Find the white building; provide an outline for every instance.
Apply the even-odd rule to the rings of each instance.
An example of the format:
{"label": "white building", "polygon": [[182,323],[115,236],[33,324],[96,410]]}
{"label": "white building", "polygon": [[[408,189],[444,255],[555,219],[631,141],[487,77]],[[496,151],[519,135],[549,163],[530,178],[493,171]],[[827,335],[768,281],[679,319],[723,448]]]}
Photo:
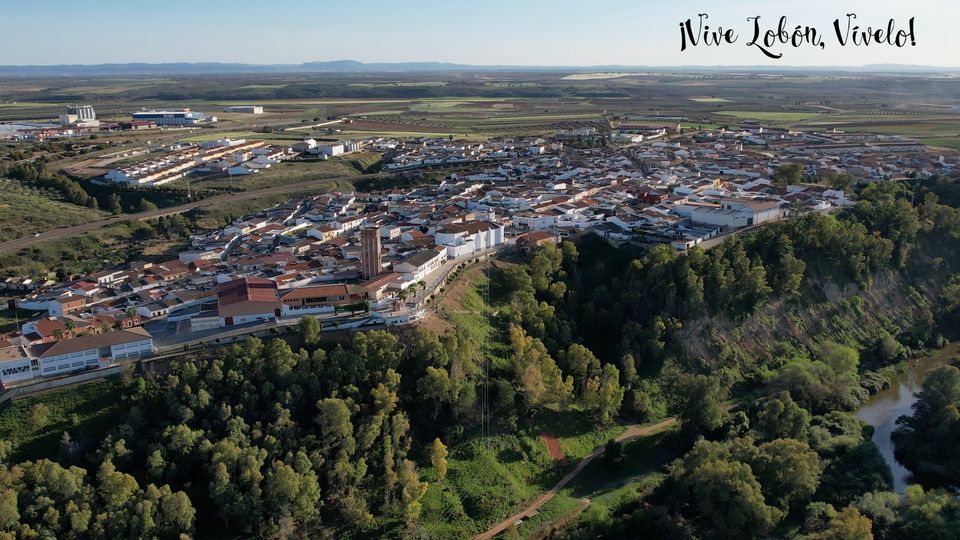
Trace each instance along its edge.
{"label": "white building", "polygon": [[[746,227],[780,219],[786,214],[777,201],[769,201],[746,199],[724,199],[720,207],[706,206],[693,206],[689,217],[693,223],[711,225],[728,228]],[[676,210],[680,210],[683,205],[675,205]]]}
{"label": "white building", "polygon": [[51,343],[45,343],[31,347],[28,354],[37,361],[32,364],[32,376],[47,376],[58,375],[90,368],[103,367],[111,364],[116,360],[135,358],[154,353],[153,337],[142,326],[127,329],[93,335],[86,335],[70,339],[66,339]]}
{"label": "white building", "polygon": [[314,148],[312,149],[311,153],[324,154],[330,157],[333,157],[344,154],[345,150],[344,144],[340,143],[331,143],[327,144],[319,144]]}
{"label": "white building", "polygon": [[134,121],[153,121],[159,126],[171,125],[176,126],[195,125],[210,121],[215,123],[215,117],[206,117],[205,113],[197,112],[191,112],[188,108],[176,110],[146,110],[133,113],[132,117]]}
{"label": "white building", "polygon": [[263,114],[264,111],[262,106],[250,105],[240,105],[236,106],[229,106],[224,108],[224,112],[233,113],[259,114]]}
{"label": "white building", "polygon": [[34,370],[32,361],[21,346],[17,345],[0,348],[0,385],[5,387],[12,383],[28,380],[34,377]]}
{"label": "white building", "polygon": [[445,251],[426,250],[417,253],[409,257],[402,262],[394,265],[394,271],[404,274],[404,278],[410,281],[415,282],[423,280],[431,273],[440,268],[443,262],[447,258]]}
{"label": "white building", "polygon": [[475,253],[482,252],[503,244],[504,240],[504,226],[488,221],[474,221],[470,222],[448,225],[435,234],[437,244],[447,248],[447,255],[450,259],[469,256]]}

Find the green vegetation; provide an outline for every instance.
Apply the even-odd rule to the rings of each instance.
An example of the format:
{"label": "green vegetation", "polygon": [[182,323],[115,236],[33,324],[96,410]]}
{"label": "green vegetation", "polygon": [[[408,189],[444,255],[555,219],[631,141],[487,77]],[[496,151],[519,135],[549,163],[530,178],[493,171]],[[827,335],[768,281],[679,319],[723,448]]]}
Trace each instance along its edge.
{"label": "green vegetation", "polygon": [[5,309],[0,309],[0,332],[7,332],[16,329],[17,323],[17,315],[13,309],[6,309],[6,299],[0,299],[0,305]]}
{"label": "green vegetation", "polygon": [[[35,396],[15,401],[0,412],[0,439],[13,443],[9,458],[17,460],[47,458],[54,459],[65,451],[80,454],[94,449],[100,441],[115,425],[117,417],[126,413],[130,405],[121,400],[122,383],[118,380],[113,379],[102,382],[85,384],[70,388],[48,392]],[[64,433],[70,434],[65,439]]]}
{"label": "green vegetation", "polygon": [[774,111],[718,111],[713,114],[732,117],[739,119],[781,122],[793,122],[812,119],[818,117],[818,113],[800,112]]}
{"label": "green vegetation", "polygon": [[[201,188],[238,188],[245,191],[253,191],[269,187],[280,186],[327,178],[350,177],[373,171],[379,163],[381,156],[376,153],[361,153],[354,155],[347,155],[323,161],[299,162],[284,162],[250,175],[229,177],[221,176],[214,179],[192,179],[190,185]],[[185,181],[177,181],[176,186],[185,185]]]}
{"label": "green vegetation", "polygon": [[933,370],[927,375],[917,401],[913,406],[913,415],[902,417],[898,422],[899,426],[893,435],[896,446],[896,455],[898,460],[910,466],[912,470],[919,471],[944,477],[953,482],[960,482],[960,458],[955,451],[960,433],[960,369],[950,364]]}
{"label": "green vegetation", "polygon": [[52,229],[80,224],[98,220],[106,216],[103,212],[58,201],[59,194],[52,194],[36,188],[28,188],[15,181],[0,178],[0,212],[4,216],[0,223],[0,241],[5,241]]}
{"label": "green vegetation", "polygon": [[62,281],[74,276],[94,272],[104,267],[122,266],[139,257],[145,249],[158,242],[183,241],[189,237],[191,229],[189,220],[180,214],[166,218],[162,218],[152,223],[125,221],[91,232],[68,238],[47,241],[20,250],[15,253],[0,253],[0,267],[6,275],[37,277],[46,277],[52,273]]}

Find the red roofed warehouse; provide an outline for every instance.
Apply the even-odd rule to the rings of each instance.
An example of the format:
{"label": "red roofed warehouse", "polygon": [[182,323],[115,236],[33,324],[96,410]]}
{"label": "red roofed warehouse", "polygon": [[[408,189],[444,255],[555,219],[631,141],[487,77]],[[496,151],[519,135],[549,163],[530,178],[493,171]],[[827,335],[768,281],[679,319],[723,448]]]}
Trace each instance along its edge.
{"label": "red roofed warehouse", "polygon": [[273,320],[280,312],[281,307],[276,283],[268,279],[248,277],[234,280],[220,285],[218,291],[218,307],[219,315],[223,320],[224,326],[238,325],[252,322]]}

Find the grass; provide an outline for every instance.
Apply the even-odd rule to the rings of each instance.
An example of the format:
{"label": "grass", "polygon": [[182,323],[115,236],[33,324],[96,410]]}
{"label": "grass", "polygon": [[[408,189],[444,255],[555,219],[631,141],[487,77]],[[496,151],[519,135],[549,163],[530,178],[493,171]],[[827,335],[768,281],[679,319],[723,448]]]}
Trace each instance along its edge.
{"label": "grass", "polygon": [[[597,429],[581,414],[574,412],[544,411],[539,414],[533,423],[513,433],[500,433],[483,440],[474,438],[452,450],[448,459],[448,476],[444,482],[432,482],[423,501],[424,511],[421,523],[429,538],[458,538],[480,532],[490,525],[510,515],[527,502],[550,488],[583,457],[592,452],[595,446],[615,437],[623,428]],[[550,456],[540,434],[545,431],[554,432],[569,459],[565,465],[555,462]],[[433,469],[420,469],[427,480],[436,479]]]}
{"label": "grass", "polygon": [[[195,178],[191,181],[191,185],[204,188],[221,188],[238,187],[251,191],[281,185],[294,184],[317,179],[355,176],[364,173],[379,162],[381,155],[377,153],[362,152],[342,156],[323,161],[295,162],[284,162],[250,175],[232,177],[220,176],[210,179]],[[174,186],[181,185],[178,181]]]}
{"label": "grass", "polygon": [[541,537],[542,533],[537,533],[542,529],[548,530],[561,524],[579,507],[582,499],[588,499],[590,503],[573,523],[566,523],[565,527],[579,527],[606,522],[614,518],[627,505],[643,499],[666,477],[662,472],[664,465],[677,456],[672,442],[677,433],[674,427],[625,443],[623,463],[618,466],[605,462],[602,456],[592,462],[567,486],[552,500],[543,506],[537,516],[524,522],[518,529],[521,538],[532,538]]}
{"label": "grass", "polygon": [[[38,395],[15,401],[0,412],[0,438],[13,442],[13,452],[10,458],[11,462],[56,457],[63,432],[69,432],[73,440],[88,449],[97,445],[116,423],[117,418],[126,413],[129,406],[121,401],[122,384],[116,377]],[[49,410],[46,423],[39,425],[30,422],[30,409],[39,404],[46,406]]]}
{"label": "grass", "polygon": [[106,213],[56,200],[50,198],[59,196],[57,192],[26,187],[15,181],[0,178],[0,241],[24,237],[36,233],[58,228],[66,227],[103,219]]}
{"label": "grass", "polygon": [[298,199],[331,191],[349,191],[353,189],[352,183],[332,180],[327,185],[307,190],[301,189],[265,194],[252,199],[228,202],[212,206],[206,206],[196,210],[191,214],[198,229],[205,230],[217,229],[227,224],[236,218],[294,199]]}
{"label": "grass", "polygon": [[794,112],[772,111],[719,111],[713,114],[734,117],[740,119],[748,119],[765,121],[788,122],[802,121],[817,118],[820,114],[811,112]]}
{"label": "grass", "polygon": [[[17,321],[16,313],[11,309],[2,309],[0,312],[0,333],[7,332],[16,329]],[[25,321],[28,315],[24,314],[21,318],[21,322]],[[2,306],[6,306],[6,299],[0,300]]]}
{"label": "grass", "polygon": [[934,137],[921,139],[926,144],[932,146],[944,147],[953,149],[960,150],[960,135],[955,137]]}
{"label": "grass", "polygon": [[51,271],[62,270],[66,275],[83,274],[100,270],[107,267],[125,264],[136,251],[134,236],[136,232],[147,226],[138,222],[123,222],[91,232],[87,232],[73,237],[41,242],[13,253],[0,251],[0,274],[33,277],[44,276]]}
{"label": "grass", "polygon": [[[578,409],[561,411],[548,409],[540,412],[530,420],[522,420],[517,429],[481,439],[472,431],[461,442],[451,445],[448,460],[448,476],[444,482],[435,482],[435,472],[429,468],[421,469],[424,478],[432,482],[423,500],[421,525],[426,536],[432,538],[460,538],[480,532],[492,524],[507,517],[528,501],[549,489],[582,458],[623,431],[621,426],[598,428],[586,413]],[[469,272],[470,285],[463,291],[456,309],[444,309],[443,316],[453,325],[456,332],[471,341],[489,344],[486,352],[491,363],[491,370],[508,369],[510,350],[505,334],[506,317],[493,314],[505,312],[507,306],[486,304],[477,287],[483,287],[486,277],[476,272]],[[564,465],[551,459],[542,437],[543,432],[556,436],[568,460]]]}

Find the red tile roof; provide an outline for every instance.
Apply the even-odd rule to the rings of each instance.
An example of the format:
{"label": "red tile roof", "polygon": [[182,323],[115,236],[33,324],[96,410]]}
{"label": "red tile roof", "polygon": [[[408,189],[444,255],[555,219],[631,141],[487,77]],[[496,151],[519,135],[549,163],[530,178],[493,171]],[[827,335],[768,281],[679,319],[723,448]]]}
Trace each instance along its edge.
{"label": "red tile roof", "polygon": [[276,302],[278,298],[277,287],[276,283],[267,279],[251,277],[237,279],[226,283],[221,284],[218,290],[219,304],[222,307],[241,302]]}

